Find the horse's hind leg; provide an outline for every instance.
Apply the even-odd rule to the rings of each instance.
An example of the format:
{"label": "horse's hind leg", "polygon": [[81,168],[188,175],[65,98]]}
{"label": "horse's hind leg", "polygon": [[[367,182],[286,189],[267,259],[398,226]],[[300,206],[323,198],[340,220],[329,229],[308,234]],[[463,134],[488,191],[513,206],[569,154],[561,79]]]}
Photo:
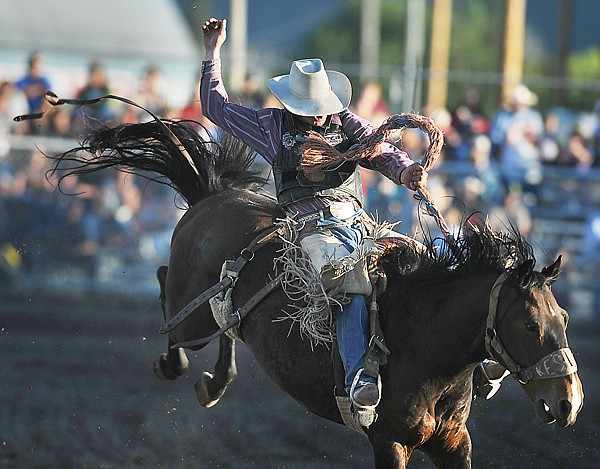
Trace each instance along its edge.
{"label": "horse's hind leg", "polygon": [[156,273],[157,279],[159,283],[160,289],[159,299],[161,308],[163,312],[163,316],[166,321],[166,297],[165,288],[167,272],[168,272],[168,267],[163,265],[158,268]]}
{"label": "horse's hind leg", "polygon": [[[175,343],[169,338],[168,349],[167,353],[160,354],[158,359],[154,361],[153,367],[155,375],[160,379],[169,380],[173,380],[186,373],[189,368],[189,362],[184,349],[180,348],[174,350],[170,348]],[[164,317],[166,318],[166,308],[165,283],[168,268],[165,266],[160,266],[156,273],[160,288],[160,294],[159,298]]]}
{"label": "horse's hind leg", "polygon": [[223,333],[220,338],[219,356],[214,371],[214,375],[205,371],[200,378],[195,384],[195,389],[198,401],[203,406],[207,408],[211,407],[216,404],[225,391],[228,385],[234,380],[237,375],[237,370],[235,360],[235,341]]}

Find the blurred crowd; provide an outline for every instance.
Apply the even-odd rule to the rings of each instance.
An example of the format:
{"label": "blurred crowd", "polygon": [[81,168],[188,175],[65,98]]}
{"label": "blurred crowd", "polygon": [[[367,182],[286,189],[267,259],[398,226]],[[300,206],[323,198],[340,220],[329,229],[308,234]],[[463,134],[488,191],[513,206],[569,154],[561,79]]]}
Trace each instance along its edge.
{"label": "blurred crowd", "polygon": [[[24,77],[13,81],[0,81],[0,247],[4,263],[19,258],[25,269],[35,269],[50,262],[66,261],[80,267],[90,278],[99,274],[99,251],[106,246],[131,245],[140,234],[170,232],[183,212],[176,207],[173,190],[134,176],[108,171],[63,180],[61,187],[70,197],[58,194],[56,177],[46,177],[51,162],[37,150],[10,147],[11,136],[60,137],[77,140],[96,122],[130,123],[148,120],[151,116],[137,108],[110,101],[83,107],[64,107],[50,113],[41,121],[13,122],[13,116],[44,111],[50,106],[42,97],[47,90],[52,90],[52,79],[45,74],[43,53],[31,54]],[[583,177],[600,166],[600,101],[591,104],[588,114],[577,114],[564,109],[554,109],[542,115],[536,108],[538,98],[526,85],[518,85],[503,107],[490,111],[482,108],[478,91],[470,88],[456,109],[422,109],[422,113],[437,121],[446,135],[443,155],[430,176],[429,189],[449,224],[457,224],[465,213],[479,211],[488,215],[491,223],[503,228],[513,222],[526,237],[532,231],[532,211],[553,197],[560,202],[562,194],[548,194],[544,178],[546,168],[568,168]],[[184,107],[174,108],[167,102],[161,68],[150,65],[140,76],[135,96],[126,96],[160,117],[191,119],[203,124],[198,130],[216,138],[217,131],[204,116],[195,89]],[[382,219],[393,221],[404,220],[398,229],[409,233],[416,226],[414,204],[409,198],[410,194],[374,172],[365,171],[363,183],[368,209]],[[369,83],[359,89],[351,110],[378,126],[391,114],[379,84]],[[113,92],[104,63],[90,62],[86,83],[69,97],[84,99],[93,99]],[[263,95],[255,77],[248,76],[243,91],[231,99],[256,107],[278,106],[271,94]],[[423,132],[408,129],[397,135],[397,142],[415,161],[420,159],[429,142]],[[590,213],[586,241],[593,249],[600,244],[599,221]]]}
{"label": "blurred crowd", "polygon": [[[183,212],[174,192],[166,186],[150,182],[145,178],[110,170],[60,179],[60,174],[49,173],[53,162],[43,154],[58,154],[57,150],[44,148],[46,138],[64,139],[61,151],[74,148],[89,129],[101,123],[130,123],[152,119],[148,113],[140,109],[109,100],[86,106],[63,106],[46,113],[42,119],[13,122],[15,116],[46,111],[52,107],[44,98],[45,91],[52,90],[52,80],[44,74],[44,54],[36,53],[30,56],[25,75],[16,81],[0,81],[0,274],[9,275],[16,270],[32,273],[65,268],[78,270],[84,277],[92,279],[102,275],[101,252],[115,248],[133,250],[131,257],[168,256],[168,243],[173,228]],[[140,77],[136,96],[129,97],[155,115],[190,119],[208,125],[195,95],[180,109],[169,109],[160,67],[149,66]],[[89,65],[86,83],[67,98],[90,100],[113,93],[105,65],[95,60]],[[30,137],[27,144],[18,145],[20,137]]]}

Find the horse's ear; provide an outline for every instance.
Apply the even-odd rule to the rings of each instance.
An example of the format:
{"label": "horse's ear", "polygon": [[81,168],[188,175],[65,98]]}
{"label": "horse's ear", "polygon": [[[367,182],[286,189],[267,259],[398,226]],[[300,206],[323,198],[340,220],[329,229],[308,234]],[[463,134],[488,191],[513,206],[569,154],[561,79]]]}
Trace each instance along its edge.
{"label": "horse's ear", "polygon": [[562,255],[559,255],[555,262],[549,266],[542,269],[541,272],[543,275],[550,279],[554,279],[558,276],[560,268],[562,257]]}
{"label": "horse's ear", "polygon": [[515,270],[514,275],[517,284],[523,288],[527,288],[530,284],[533,276],[533,260],[529,259],[523,263]]}

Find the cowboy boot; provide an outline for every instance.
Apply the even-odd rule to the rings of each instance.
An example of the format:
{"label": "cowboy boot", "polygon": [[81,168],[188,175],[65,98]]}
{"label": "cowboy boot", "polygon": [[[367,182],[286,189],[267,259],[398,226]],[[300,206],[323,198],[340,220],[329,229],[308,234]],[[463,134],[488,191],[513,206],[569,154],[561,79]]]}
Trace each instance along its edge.
{"label": "cowboy boot", "polygon": [[375,382],[373,378],[363,376],[363,369],[360,369],[354,379],[349,393],[351,400],[354,403],[356,407],[363,408],[374,408],[379,404],[381,397],[381,386],[380,377],[377,378]]}

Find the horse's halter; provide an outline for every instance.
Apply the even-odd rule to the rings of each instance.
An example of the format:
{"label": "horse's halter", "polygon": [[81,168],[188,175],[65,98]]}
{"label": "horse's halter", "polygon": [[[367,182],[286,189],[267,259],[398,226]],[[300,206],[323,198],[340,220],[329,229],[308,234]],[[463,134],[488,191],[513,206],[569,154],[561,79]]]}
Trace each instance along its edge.
{"label": "horse's halter", "polygon": [[492,357],[497,356],[510,373],[516,376],[521,384],[525,384],[531,380],[552,378],[557,377],[567,376],[577,371],[577,365],[572,352],[570,348],[561,348],[545,356],[535,364],[527,368],[524,368],[517,364],[507,352],[496,332],[496,315],[500,291],[504,283],[508,277],[508,273],[502,273],[492,287],[490,294],[489,309],[486,326],[485,345],[488,352]]}

